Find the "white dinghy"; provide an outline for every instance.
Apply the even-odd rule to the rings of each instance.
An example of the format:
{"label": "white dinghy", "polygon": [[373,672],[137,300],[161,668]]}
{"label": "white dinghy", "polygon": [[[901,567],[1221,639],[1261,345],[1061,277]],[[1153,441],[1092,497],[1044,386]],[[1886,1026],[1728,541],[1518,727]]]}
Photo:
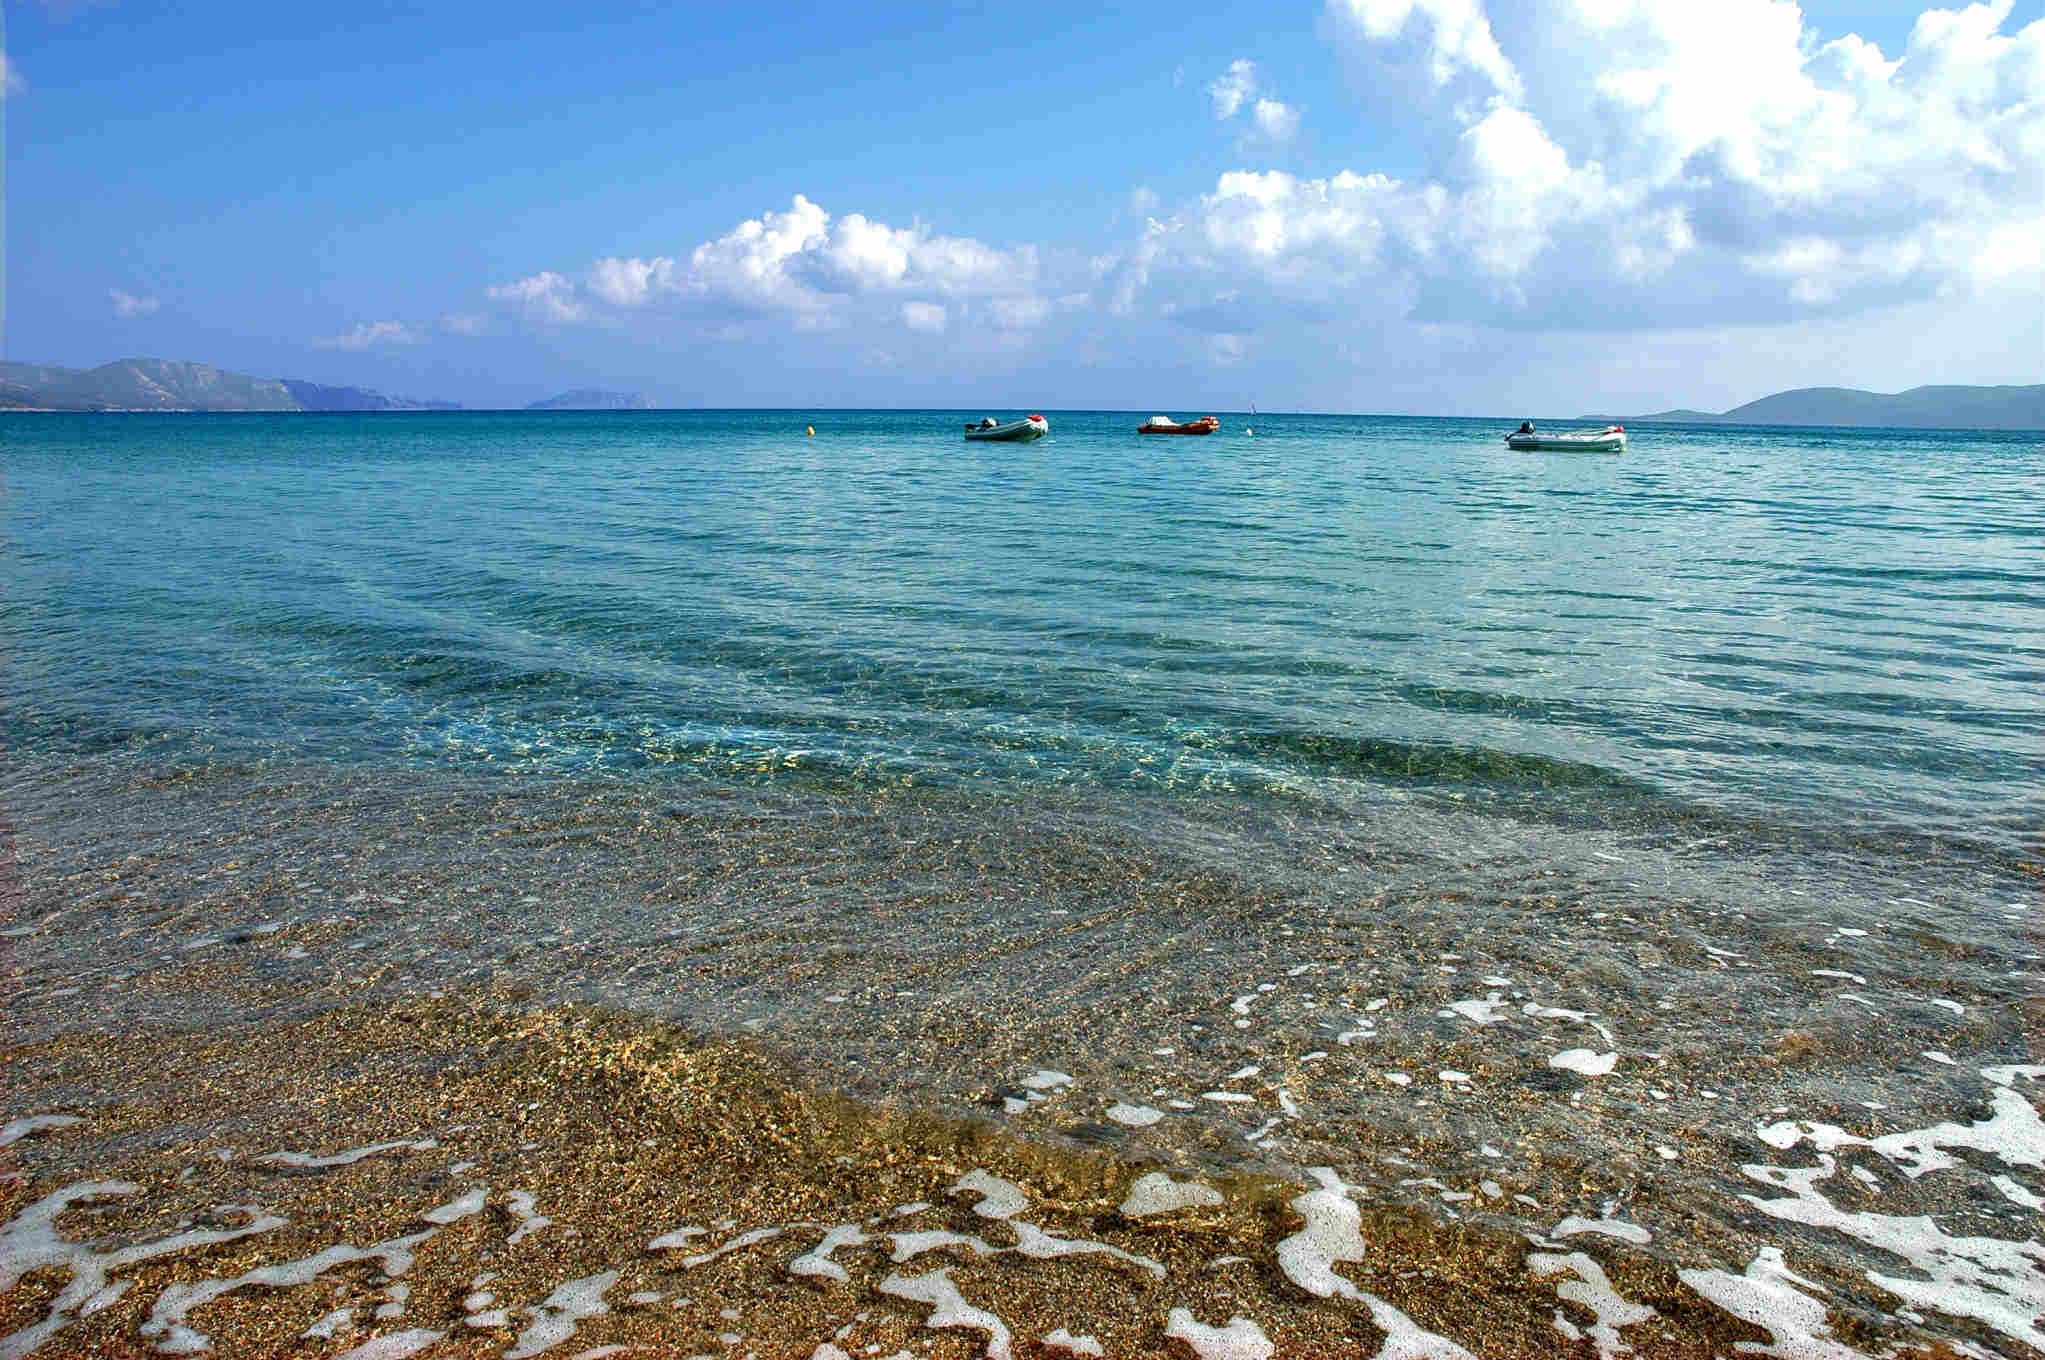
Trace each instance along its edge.
{"label": "white dinghy", "polygon": [[1504,436],[1506,444],[1514,450],[1543,450],[1589,452],[1623,452],[1628,441],[1623,425],[1613,425],[1593,430],[1582,430],[1550,433],[1535,431],[1528,422],[1518,430]]}
{"label": "white dinghy", "polygon": [[991,417],[985,417],[980,422],[966,425],[963,437],[968,440],[997,441],[1027,441],[1041,438],[1049,433],[1048,423],[1041,414],[1031,414],[1023,418],[999,424]]}

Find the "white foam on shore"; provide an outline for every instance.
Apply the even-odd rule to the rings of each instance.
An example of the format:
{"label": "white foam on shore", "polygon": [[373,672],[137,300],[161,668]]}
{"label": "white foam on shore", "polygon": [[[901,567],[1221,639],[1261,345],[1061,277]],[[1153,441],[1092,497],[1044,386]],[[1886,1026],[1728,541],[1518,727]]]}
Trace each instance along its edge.
{"label": "white foam on shore", "polygon": [[404,1360],[445,1338],[446,1332],[426,1329],[411,1329],[374,1338],[337,1356],[334,1360]]}
{"label": "white foam on shore", "polygon": [[856,1224],[841,1224],[828,1229],[819,1244],[788,1262],[787,1270],[793,1275],[826,1277],[844,1285],[850,1283],[850,1273],[832,1258],[835,1251],[841,1247],[855,1247],[867,1245],[872,1239]]}
{"label": "white foam on shore", "polygon": [[617,1282],[622,1271],[614,1269],[562,1284],[544,1301],[533,1308],[534,1320],[518,1337],[514,1348],[505,1353],[505,1360],[525,1360],[565,1341],[582,1319],[609,1313],[602,1294]]}
{"label": "white foam on shore", "polygon": [[1076,1335],[1061,1327],[1042,1337],[1043,1345],[1065,1350],[1073,1354],[1100,1357],[1105,1356],[1105,1348],[1097,1338],[1084,1334]]}
{"label": "white foam on shore", "polygon": [[[1550,1232],[1551,1237],[1562,1238],[1585,1233],[1596,1233],[1639,1245],[1645,1245],[1651,1241],[1651,1232],[1643,1226],[1606,1217],[1591,1219],[1572,1215],[1561,1220]],[[1607,1205],[1607,1215],[1612,1206]]]}
{"label": "white foam on shore", "polygon": [[[506,1246],[515,1246],[527,1236],[553,1224],[553,1219],[535,1212],[535,1196],[530,1192],[521,1190],[510,1192],[507,1206],[520,1220],[520,1225],[506,1239]],[[655,1243],[656,1248],[662,1244]]]}
{"label": "white foam on shore", "polygon": [[1499,991],[1490,992],[1487,999],[1466,999],[1454,1001],[1438,1014],[1445,1018],[1452,1018],[1459,1015],[1481,1026],[1503,1023],[1510,1006]]}
{"label": "white foam on shore", "polygon": [[1587,1025],[1597,1031],[1608,1044],[1615,1042],[1612,1032],[1605,1026],[1592,1019],[1589,1012],[1542,1006],[1530,1001],[1521,1006],[1521,1013],[1534,1018],[1551,1019],[1560,1019]]}
{"label": "white foam on shore", "polygon": [[405,1274],[413,1262],[412,1248],[432,1237],[437,1230],[432,1229],[362,1248],[340,1243],[307,1257],[277,1265],[255,1268],[233,1278],[171,1284],[159,1295],[148,1317],[137,1330],[155,1341],[157,1351],[167,1354],[188,1354],[212,1349],[210,1339],[186,1323],[191,1311],[229,1293],[252,1287],[279,1289],[300,1286],[340,1266],[358,1261],[377,1260],[386,1276],[394,1279]]}
{"label": "white foam on shore", "polygon": [[2045,1079],[2045,1064],[1992,1066],[1980,1069],[1981,1075],[1992,1083],[2001,1086],[2013,1086],[2018,1079]]}
{"label": "white foam on shore", "polygon": [[1961,1164],[1945,1148],[1967,1148],[1987,1153],[2009,1165],[2045,1169],[2045,1122],[2031,1103],[2010,1086],[1998,1086],[1990,1096],[1992,1115],[1986,1120],[1964,1125],[1948,1122],[1926,1128],[1865,1139],[1832,1125],[1809,1121],[1783,1121],[1756,1129],[1757,1135],[1766,1144],[1783,1150],[1808,1140],[1820,1154],[1845,1146],[1868,1147],[1894,1162],[1912,1179]]}
{"label": "white foam on shore", "polygon": [[[682,1258],[680,1264],[682,1268],[692,1269],[716,1260],[726,1255],[779,1236],[783,1231],[783,1227],[766,1227],[749,1231],[708,1252]],[[657,1250],[670,1245],[678,1245],[670,1240],[677,1237],[682,1229],[677,1232],[656,1240],[648,1249]]]}
{"label": "white foam on shore", "polygon": [[424,1221],[444,1226],[481,1212],[487,1206],[488,1188],[480,1186],[472,1189],[455,1200],[425,1212],[420,1216]]}
{"label": "white foam on shore", "polygon": [[924,1322],[928,1329],[964,1328],[986,1332],[989,1338],[985,1350],[986,1360],[1012,1360],[1012,1335],[1006,1324],[994,1314],[970,1305],[950,1279],[947,1269],[942,1268],[926,1275],[912,1277],[893,1272],[877,1285],[880,1292],[910,1301],[929,1304],[933,1309]]}
{"label": "white foam on shore", "polygon": [[1166,1273],[1165,1266],[1153,1259],[1133,1254],[1112,1245],[1089,1240],[1061,1238],[1022,1220],[1015,1220],[1010,1225],[1017,1235],[1017,1244],[1005,1251],[1037,1259],[1053,1259],[1075,1255],[1100,1254],[1147,1271],[1162,1279]]}
{"label": "white foam on shore", "polygon": [[64,1240],[56,1230],[56,1219],[75,1203],[136,1193],[141,1187],[127,1181],[81,1182],[58,1190],[24,1209],[0,1229],[0,1296],[9,1292],[27,1272],[45,1267],[68,1270],[70,1278],[41,1321],[0,1338],[0,1360],[17,1360],[42,1345],[87,1311],[95,1311],[116,1299],[127,1284],[109,1285],[108,1276],[116,1270],[190,1248],[215,1246],[286,1225],[282,1217],[258,1215],[239,1229],[190,1230],[159,1240],[105,1252]]}
{"label": "white foam on shore", "polygon": [[437,1142],[430,1138],[416,1141],[403,1139],[351,1149],[325,1156],[318,1156],[288,1151],[280,1151],[254,1158],[259,1163],[303,1169],[322,1169],[351,1164],[367,1157],[395,1151],[427,1151],[438,1147]]}
{"label": "white foam on shore", "polygon": [[1291,1206],[1305,1218],[1303,1229],[1278,1243],[1276,1252],[1281,1269],[1294,1284],[1319,1298],[1339,1296],[1364,1304],[1387,1338],[1378,1355],[1382,1360],[1476,1360],[1469,1351],[1447,1338],[1428,1332],[1392,1305],[1364,1291],[1333,1269],[1337,1262],[1363,1262],[1367,1252],[1360,1233],[1361,1215],[1346,1186],[1330,1167],[1307,1168],[1322,1187],[1291,1200]]}
{"label": "white foam on shore", "polygon": [[0,1147],[6,1147],[26,1137],[37,1135],[48,1130],[83,1123],[82,1117],[62,1114],[41,1114],[14,1119],[0,1126]]}
{"label": "white foam on shore", "polygon": [[1775,1344],[1742,1343],[1742,1350],[1794,1360],[1869,1360],[1865,1355],[1834,1340],[1826,1323],[1824,1304],[1792,1286],[1823,1289],[1789,1271],[1780,1248],[1763,1247],[1742,1276],[1708,1269],[1681,1269],[1677,1275],[1691,1289],[1721,1309],[1769,1332]]}
{"label": "white foam on shore", "polygon": [[1527,1265],[1535,1275],[1544,1277],[1569,1272],[1579,1277],[1556,1285],[1557,1297],[1591,1310],[1595,1319],[1588,1333],[1603,1360],[1610,1360],[1633,1349],[1622,1341],[1620,1329],[1659,1316],[1654,1308],[1628,1301],[1616,1293],[1601,1266],[1585,1252],[1555,1253],[1535,1252],[1527,1256]]}
{"label": "white foam on shore", "polygon": [[1130,1127],[1145,1127],[1155,1124],[1165,1117],[1163,1112],[1151,1107],[1118,1102],[1106,1111],[1105,1115],[1110,1121]]}
{"label": "white foam on shore", "polygon": [[1027,1197],[1019,1187],[982,1169],[976,1169],[963,1176],[948,1189],[950,1194],[975,1193],[982,1197],[973,1206],[973,1212],[979,1217],[994,1220],[1006,1220],[1027,1207]]}
{"label": "white foam on shore", "polygon": [[1616,1067],[1619,1055],[1616,1051],[1600,1054],[1591,1049],[1577,1048],[1563,1051],[1552,1056],[1547,1064],[1551,1067],[1574,1071],[1586,1077],[1599,1077],[1607,1075]]}
{"label": "white foam on shore", "polygon": [[1218,1328],[1200,1324],[1185,1307],[1170,1309],[1165,1334],[1167,1338],[1183,1341],[1199,1360],[1270,1360],[1276,1348],[1253,1319],[1235,1315],[1226,1326]]}
{"label": "white foam on shore", "polygon": [[1923,1277],[1914,1279],[1867,1271],[1867,1279],[1912,1305],[1978,1321],[2025,1344],[2045,1351],[2045,1331],[2038,1324],[2045,1311],[2045,1249],[2036,1240],[2012,1241],[1987,1237],[1948,1236],[1929,1216],[1893,1216],[1840,1210],[1815,1187],[1833,1175],[1838,1165],[1830,1155],[1821,1153],[1816,1167],[1789,1169],[1749,1164],[1741,1168],[1750,1178],[1789,1192],[1786,1198],[1765,1199],[1749,1194],[1740,1197],[1772,1217],[1837,1231],[1905,1260]]}
{"label": "white foam on shore", "polygon": [[1991,1178],[1991,1182],[2011,1202],[2023,1207],[2035,1210],[2045,1210],[2045,1199],[2031,1192],[2007,1175],[1998,1175]]}
{"label": "white foam on shore", "polygon": [[925,1252],[956,1246],[967,1248],[976,1255],[991,1255],[1000,1251],[977,1235],[960,1234],[947,1229],[932,1229],[909,1233],[887,1234],[892,1245],[891,1260],[897,1264],[904,1264]]}

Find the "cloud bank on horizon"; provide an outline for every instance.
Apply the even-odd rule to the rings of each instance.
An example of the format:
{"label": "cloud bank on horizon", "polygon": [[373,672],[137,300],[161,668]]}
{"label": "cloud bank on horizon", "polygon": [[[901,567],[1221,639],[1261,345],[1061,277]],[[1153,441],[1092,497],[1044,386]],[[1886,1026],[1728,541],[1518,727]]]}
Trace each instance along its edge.
{"label": "cloud bank on horizon", "polygon": [[[745,327],[1032,331],[1066,313],[1168,316],[1224,362],[1270,328],[1342,318],[1518,329],[1648,331],[1840,317],[1923,300],[2040,293],[2045,274],[2045,20],[2005,34],[2012,0],[1924,11],[1897,57],[1854,35],[1820,43],[1782,0],[1722,0],[1710,6],[1583,0],[1488,6],[1478,0],[1328,0],[1321,31],[1365,99],[1419,121],[1428,140],[1429,172],[1406,180],[1363,168],[1319,177],[1248,167],[1221,174],[1208,193],[1086,258],[830,212],[804,195],[682,252],[600,259],[574,273],[549,269],[489,288],[491,299],[540,324],[575,325],[651,311],[725,335]],[[1254,60],[1239,58],[1203,87],[1217,121],[1248,115],[1274,140],[1297,131],[1299,113],[1266,93]]]}

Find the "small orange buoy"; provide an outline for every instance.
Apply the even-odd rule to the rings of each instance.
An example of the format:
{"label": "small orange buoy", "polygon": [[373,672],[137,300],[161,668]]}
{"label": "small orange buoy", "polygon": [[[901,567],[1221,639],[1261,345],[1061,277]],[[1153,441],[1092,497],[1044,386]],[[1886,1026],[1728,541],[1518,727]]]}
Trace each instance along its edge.
{"label": "small orange buoy", "polygon": [[806,436],[813,437],[815,432],[813,426],[808,426],[806,429]]}

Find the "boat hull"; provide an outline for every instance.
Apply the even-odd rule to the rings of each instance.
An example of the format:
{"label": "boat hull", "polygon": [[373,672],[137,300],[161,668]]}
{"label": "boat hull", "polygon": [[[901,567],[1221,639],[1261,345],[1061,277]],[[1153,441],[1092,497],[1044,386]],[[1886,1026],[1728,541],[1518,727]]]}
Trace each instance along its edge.
{"label": "boat hull", "polygon": [[1507,435],[1505,441],[1511,449],[1524,451],[1623,452],[1626,446],[1626,437],[1623,431],[1619,432],[1576,436],[1568,435]]}
{"label": "boat hull", "polygon": [[1209,417],[1201,420],[1181,424],[1175,423],[1163,424],[1148,422],[1138,427],[1137,433],[1144,435],[1208,435],[1219,429],[1218,418]]}
{"label": "boat hull", "polygon": [[964,434],[965,440],[987,442],[1026,442],[1041,438],[1049,433],[1048,422],[1035,416],[1021,420],[1010,422],[989,428],[967,427]]}

